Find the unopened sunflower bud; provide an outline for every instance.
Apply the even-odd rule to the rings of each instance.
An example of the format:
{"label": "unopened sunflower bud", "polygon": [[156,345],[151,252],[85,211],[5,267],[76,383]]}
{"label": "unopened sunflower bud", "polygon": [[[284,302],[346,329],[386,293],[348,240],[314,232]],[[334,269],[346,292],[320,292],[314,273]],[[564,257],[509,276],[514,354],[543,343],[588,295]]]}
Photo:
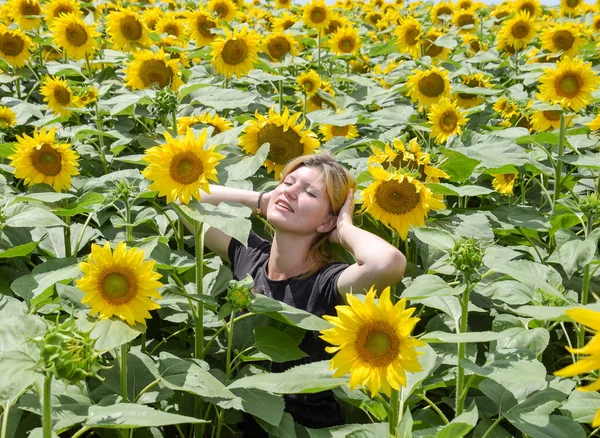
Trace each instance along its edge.
{"label": "unopened sunflower bud", "polygon": [[597,192],[593,192],[579,199],[579,207],[582,213],[588,218],[595,218],[600,216],[600,197]]}
{"label": "unopened sunflower bud", "polygon": [[485,249],[481,247],[479,243],[473,238],[463,239],[456,242],[453,248],[449,250],[450,264],[455,267],[458,271],[462,272],[467,280],[472,281],[477,273],[478,269],[482,266],[485,253]]}
{"label": "unopened sunflower bud", "polygon": [[227,302],[231,305],[237,310],[243,310],[248,308],[253,298],[253,294],[251,288],[241,285],[237,284],[228,291],[227,296]]}
{"label": "unopened sunflower bud", "polygon": [[33,339],[38,345],[41,351],[38,364],[44,372],[51,372],[57,378],[69,383],[77,383],[88,377],[100,378],[97,372],[108,367],[101,364],[99,360],[100,353],[93,348],[95,341],[89,337],[90,333],[83,333],[77,330],[75,319],[71,318],[60,324],[56,324],[46,332],[45,337],[38,337]]}

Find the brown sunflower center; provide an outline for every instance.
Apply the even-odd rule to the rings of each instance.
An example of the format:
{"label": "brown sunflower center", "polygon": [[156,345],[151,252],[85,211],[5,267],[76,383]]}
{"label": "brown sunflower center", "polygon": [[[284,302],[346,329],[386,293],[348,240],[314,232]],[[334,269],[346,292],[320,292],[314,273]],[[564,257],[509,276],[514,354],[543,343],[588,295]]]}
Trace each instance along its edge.
{"label": "brown sunflower center", "polygon": [[54,89],[53,95],[57,102],[64,106],[68,105],[70,103],[71,99],[71,95],[68,89],[65,87],[61,85],[57,85]]}
{"label": "brown sunflower center", "polygon": [[553,33],[552,39],[554,46],[559,50],[567,51],[572,48],[575,40],[573,35],[570,31],[566,30],[560,30]]}
{"label": "brown sunflower center", "polygon": [[324,22],[327,16],[327,12],[324,7],[317,6],[312,8],[309,15],[312,22],[318,24]]}
{"label": "brown sunflower center", "polygon": [[312,80],[308,79],[310,80],[305,80],[302,84],[303,89],[307,92],[309,92],[313,91],[315,87],[315,83]]}
{"label": "brown sunflower center", "polygon": [[257,133],[257,143],[259,147],[266,143],[270,143],[270,149],[267,158],[277,164],[286,164],[294,158],[303,155],[304,147],[299,134],[293,129],[288,129],[284,131],[284,127],[272,123],[268,123]]}
{"label": "brown sunflower center", "polygon": [[385,181],[380,184],[376,193],[376,203],[384,210],[393,214],[404,214],[409,212],[419,205],[420,201],[420,195],[413,184],[412,184],[405,179],[401,182],[394,180]]}
{"label": "brown sunflower center", "polygon": [[462,9],[470,9],[473,5],[471,1],[464,1],[459,3],[459,8]]}
{"label": "brown sunflower center", "polygon": [[425,76],[420,79],[418,85],[419,91],[424,95],[431,98],[438,97],[444,93],[445,87],[445,83],[441,75],[435,72],[431,72]]}
{"label": "brown sunflower center", "polygon": [[212,21],[208,19],[204,16],[199,16],[196,21],[196,25],[198,32],[207,38],[211,38],[211,39],[215,37],[215,35],[211,33],[211,29],[215,28],[216,24]]}
{"label": "brown sunflower center", "polygon": [[525,38],[528,34],[530,30],[530,25],[528,22],[524,21],[520,21],[516,23],[511,27],[511,32],[512,36],[516,39],[520,39]]}
{"label": "brown sunflower center", "polygon": [[0,128],[5,128],[12,125],[14,121],[8,116],[4,115],[0,115]]}
{"label": "brown sunflower center", "polygon": [[338,42],[338,47],[341,51],[345,53],[349,53],[353,51],[355,47],[355,42],[353,37],[344,37]]}
{"label": "brown sunflower center", "polygon": [[220,18],[223,18],[228,15],[229,11],[229,7],[224,3],[216,3],[213,10]]}
{"label": "brown sunflower center", "polygon": [[448,15],[452,15],[452,9],[446,6],[443,6],[437,10],[436,17],[436,18],[440,18],[441,16]]}
{"label": "brown sunflower center", "polygon": [[21,54],[25,46],[25,42],[20,36],[9,33],[4,33],[0,35],[0,52],[6,55],[11,56],[17,56]]}
{"label": "brown sunflower center", "polygon": [[173,71],[161,60],[144,60],[140,69],[140,77],[146,87],[150,87],[157,83],[161,89],[171,84],[173,76]]}
{"label": "brown sunflower center", "polygon": [[336,32],[341,26],[341,22],[335,19],[330,20],[330,24],[326,31],[326,34],[331,34]]}
{"label": "brown sunflower center", "polygon": [[341,136],[343,137],[347,135],[349,128],[349,126],[332,126],[331,128],[331,132],[333,136]]}
{"label": "brown sunflower center", "polygon": [[579,0],[567,0],[566,2],[569,7],[574,8],[578,6],[579,4]]}
{"label": "brown sunflower center", "polygon": [[191,152],[187,151],[188,152],[181,152],[174,156],[172,159],[169,171],[171,178],[178,183],[186,185],[196,183],[204,170],[202,162],[198,156]]}
{"label": "brown sunflower center", "polygon": [[519,8],[519,11],[524,11],[528,12],[531,17],[533,17],[535,12],[535,6],[529,3],[522,3]]}
{"label": "brown sunflower center", "polygon": [[172,36],[178,37],[180,33],[180,29],[179,28],[176,24],[172,23],[173,24],[169,24],[164,27],[164,32]]}
{"label": "brown sunflower center", "polygon": [[369,14],[368,19],[369,23],[373,25],[375,25],[380,21],[382,17],[379,13],[376,12],[374,13]]}
{"label": "brown sunflower center", "polygon": [[363,327],[357,336],[355,343],[355,347],[360,358],[371,366],[380,367],[386,367],[398,357],[400,341],[392,326],[383,321],[374,321]]}
{"label": "brown sunflower center", "polygon": [[276,59],[280,59],[285,57],[288,52],[289,54],[291,47],[288,40],[282,36],[278,36],[270,40],[267,46],[268,50],[270,56]]}
{"label": "brown sunflower center", "polygon": [[475,20],[473,15],[469,13],[470,14],[464,14],[460,15],[458,19],[458,23],[459,27],[461,27],[469,25],[474,25],[475,21]]}
{"label": "brown sunflower center", "polygon": [[83,45],[87,42],[88,36],[87,30],[79,24],[75,23],[70,23],[66,29],[65,35],[70,44],[74,46],[79,47]]}
{"label": "brown sunflower center", "polygon": [[557,93],[563,97],[572,97],[578,94],[581,88],[580,84],[579,79],[576,75],[571,74],[567,74],[562,76],[557,79],[556,89]]}
{"label": "brown sunflower center", "polygon": [[61,14],[66,14],[73,13],[75,12],[73,8],[68,5],[60,5],[60,6],[56,8],[53,12],[53,16],[54,18],[58,18]]}
{"label": "brown sunflower center", "polygon": [[129,15],[121,18],[119,25],[121,34],[127,39],[131,41],[136,41],[141,38],[142,34],[142,25],[136,17]]}
{"label": "brown sunflower center", "polygon": [[443,51],[443,47],[435,45],[430,41],[426,41],[424,44],[425,51],[425,55],[432,57],[432,58],[437,56]]}
{"label": "brown sunflower center", "polygon": [[35,1],[24,1],[26,2],[21,2],[20,7],[20,11],[21,15],[28,16],[40,15],[41,12],[39,4]]}
{"label": "brown sunflower center", "polygon": [[248,47],[245,41],[237,39],[233,40],[228,40],[223,47],[221,54],[223,61],[227,64],[232,65],[236,65],[243,62],[247,59],[248,55]]}
{"label": "brown sunflower center", "polygon": [[543,111],[543,114],[546,119],[554,122],[560,120],[560,111],[553,110],[549,110],[547,111]]}
{"label": "brown sunflower center", "polygon": [[130,272],[123,270],[115,272],[110,272],[102,278],[100,286],[100,292],[104,299],[114,305],[123,304],[127,303],[134,297],[136,292],[135,283]]}
{"label": "brown sunflower center", "polygon": [[458,123],[458,117],[455,111],[446,111],[440,118],[440,129],[445,132],[449,133],[453,132],[456,128]]}
{"label": "brown sunflower center", "polygon": [[509,14],[509,12],[507,11],[500,11],[495,15],[497,19],[501,19],[508,16]]}
{"label": "brown sunflower center", "polygon": [[62,169],[62,155],[48,143],[44,143],[41,148],[34,150],[31,156],[31,164],[36,170],[46,176],[55,176],[59,174]]}
{"label": "brown sunflower center", "polygon": [[410,26],[406,31],[404,35],[405,35],[405,43],[411,46],[417,44],[420,33],[419,29],[415,26]]}

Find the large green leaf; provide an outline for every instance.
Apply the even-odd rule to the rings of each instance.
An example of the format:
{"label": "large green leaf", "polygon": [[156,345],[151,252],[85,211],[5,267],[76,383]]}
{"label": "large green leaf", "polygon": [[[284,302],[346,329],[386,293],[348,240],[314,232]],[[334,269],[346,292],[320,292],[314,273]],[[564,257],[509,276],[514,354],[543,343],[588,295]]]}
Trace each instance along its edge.
{"label": "large green leaf", "polygon": [[5,224],[9,227],[24,227],[28,228],[41,227],[54,227],[58,226],[63,227],[67,226],[58,216],[40,207],[30,205],[28,204],[20,203],[12,205],[6,209],[6,214],[7,218]]}
{"label": "large green leaf", "polygon": [[245,180],[255,174],[261,167],[267,158],[270,148],[269,144],[261,145],[256,153],[243,158],[238,162],[226,168],[228,180]]}
{"label": "large green leaf", "polygon": [[264,421],[273,426],[279,426],[283,416],[285,404],[283,398],[255,388],[235,388],[230,391],[237,397],[230,400],[222,401],[217,404],[221,407],[228,409],[230,408],[239,410],[250,414]]}
{"label": "large green leaf", "polygon": [[560,407],[560,410],[567,413],[576,421],[580,423],[591,423],[597,411],[600,410],[600,393],[596,392],[580,391],[573,391],[569,396],[567,402]]}
{"label": "large green leaf", "polygon": [[255,342],[254,347],[267,356],[271,360],[275,362],[286,362],[303,358],[307,356],[305,352],[298,348],[297,344],[291,336],[284,332],[269,326],[256,327],[254,331]]}
{"label": "large green leaf", "polygon": [[259,95],[255,92],[249,92],[233,88],[224,88],[216,86],[209,86],[190,93],[193,99],[192,102],[207,107],[213,108],[217,111],[221,111],[225,109],[240,109],[244,111],[253,103],[260,99]]}
{"label": "large green leaf", "polygon": [[425,333],[420,339],[428,343],[462,343],[483,342],[496,341],[499,337],[499,333],[488,331],[479,332],[451,333],[439,331]]}
{"label": "large green leaf", "polygon": [[441,250],[446,250],[451,248],[455,245],[455,241],[452,235],[448,232],[439,228],[427,227],[422,228],[413,228],[413,231],[418,240],[428,245]]}
{"label": "large green leaf", "polygon": [[546,415],[534,413],[516,414],[509,413],[505,415],[511,424],[532,438],[585,438],[586,434],[583,428],[573,420],[565,416],[553,415]]}
{"label": "large green leaf", "polygon": [[120,403],[109,406],[91,406],[89,410],[88,417],[84,425],[90,427],[96,427],[118,429],[160,426],[189,423],[195,424],[206,423],[206,420],[198,419],[157,410],[143,405],[128,403]]}
{"label": "large green leaf", "polygon": [[276,394],[313,393],[319,392],[337,387],[348,383],[348,378],[333,378],[333,371],[329,371],[329,361],[321,361],[317,362],[296,366],[282,373],[267,373],[248,376],[235,381],[229,385],[228,389],[243,388],[255,388]]}
{"label": "large green leaf", "polygon": [[459,295],[464,291],[460,288],[453,288],[447,285],[445,281],[439,277],[434,275],[425,274],[418,277],[402,292],[402,298],[413,299],[425,298],[435,296],[448,296]]}
{"label": "large green leaf", "polygon": [[450,181],[457,182],[462,182],[471,176],[473,171],[480,161],[479,159],[471,158],[462,153],[458,152],[454,150],[441,147],[440,150],[446,158],[439,167],[443,170],[450,176]]}
{"label": "large green leaf", "polygon": [[297,326],[306,330],[310,330],[319,331],[331,328],[331,324],[323,319],[303,310],[295,308],[277,300],[271,299],[263,295],[256,295],[249,307],[251,312],[264,314],[272,318],[293,326]]}
{"label": "large green leaf", "polygon": [[558,250],[559,259],[569,279],[574,273],[583,268],[592,261],[596,253],[597,245],[597,240],[589,238],[584,240],[580,240],[576,238],[561,245]]}
{"label": "large green leaf", "polygon": [[474,428],[478,420],[478,411],[476,406],[474,403],[460,415],[455,418],[448,424],[443,427],[435,436],[435,438],[458,438],[463,437]]}
{"label": "large green leaf", "polygon": [[91,338],[96,340],[95,344],[95,348],[102,351],[106,351],[111,350],[131,341],[141,335],[145,330],[145,326],[139,323],[133,327],[117,318],[113,319],[106,319],[98,320],[87,318],[82,315],[78,320],[78,325],[83,331],[87,331],[91,330]]}
{"label": "large green leaf", "polygon": [[351,110],[341,113],[329,109],[323,110],[313,111],[307,114],[307,118],[313,123],[326,124],[337,126],[343,126],[356,124],[358,120],[358,116],[357,113]]}
{"label": "large green leaf", "polygon": [[31,356],[21,351],[13,350],[2,354],[0,362],[0,402],[4,405],[14,402],[16,397],[23,393],[27,388],[35,383],[42,384],[43,380],[43,374],[33,370],[36,362]]}
{"label": "large green leaf", "polygon": [[37,242],[32,242],[16,246],[0,253],[0,259],[6,259],[16,257],[23,257],[28,255],[32,253],[37,247],[40,242],[36,241]]}

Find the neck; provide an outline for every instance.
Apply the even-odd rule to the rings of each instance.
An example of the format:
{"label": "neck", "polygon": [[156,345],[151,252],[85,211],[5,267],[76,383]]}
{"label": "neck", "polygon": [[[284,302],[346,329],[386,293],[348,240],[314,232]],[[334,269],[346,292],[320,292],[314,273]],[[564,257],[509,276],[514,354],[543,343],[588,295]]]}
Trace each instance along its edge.
{"label": "neck", "polygon": [[282,232],[276,232],[272,244],[268,266],[267,276],[272,280],[282,280],[294,277],[302,274],[314,268],[316,264],[310,260],[309,255],[313,240],[313,236],[293,234]]}

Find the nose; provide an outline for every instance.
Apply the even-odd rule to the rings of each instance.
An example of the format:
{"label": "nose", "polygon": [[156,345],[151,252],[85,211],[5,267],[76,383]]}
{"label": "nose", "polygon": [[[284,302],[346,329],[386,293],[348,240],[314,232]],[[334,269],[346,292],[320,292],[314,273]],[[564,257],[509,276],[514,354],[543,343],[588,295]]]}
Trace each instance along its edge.
{"label": "nose", "polygon": [[296,199],[297,197],[296,188],[296,184],[292,184],[291,186],[285,185],[284,184],[283,192],[285,196],[290,198],[292,199]]}

